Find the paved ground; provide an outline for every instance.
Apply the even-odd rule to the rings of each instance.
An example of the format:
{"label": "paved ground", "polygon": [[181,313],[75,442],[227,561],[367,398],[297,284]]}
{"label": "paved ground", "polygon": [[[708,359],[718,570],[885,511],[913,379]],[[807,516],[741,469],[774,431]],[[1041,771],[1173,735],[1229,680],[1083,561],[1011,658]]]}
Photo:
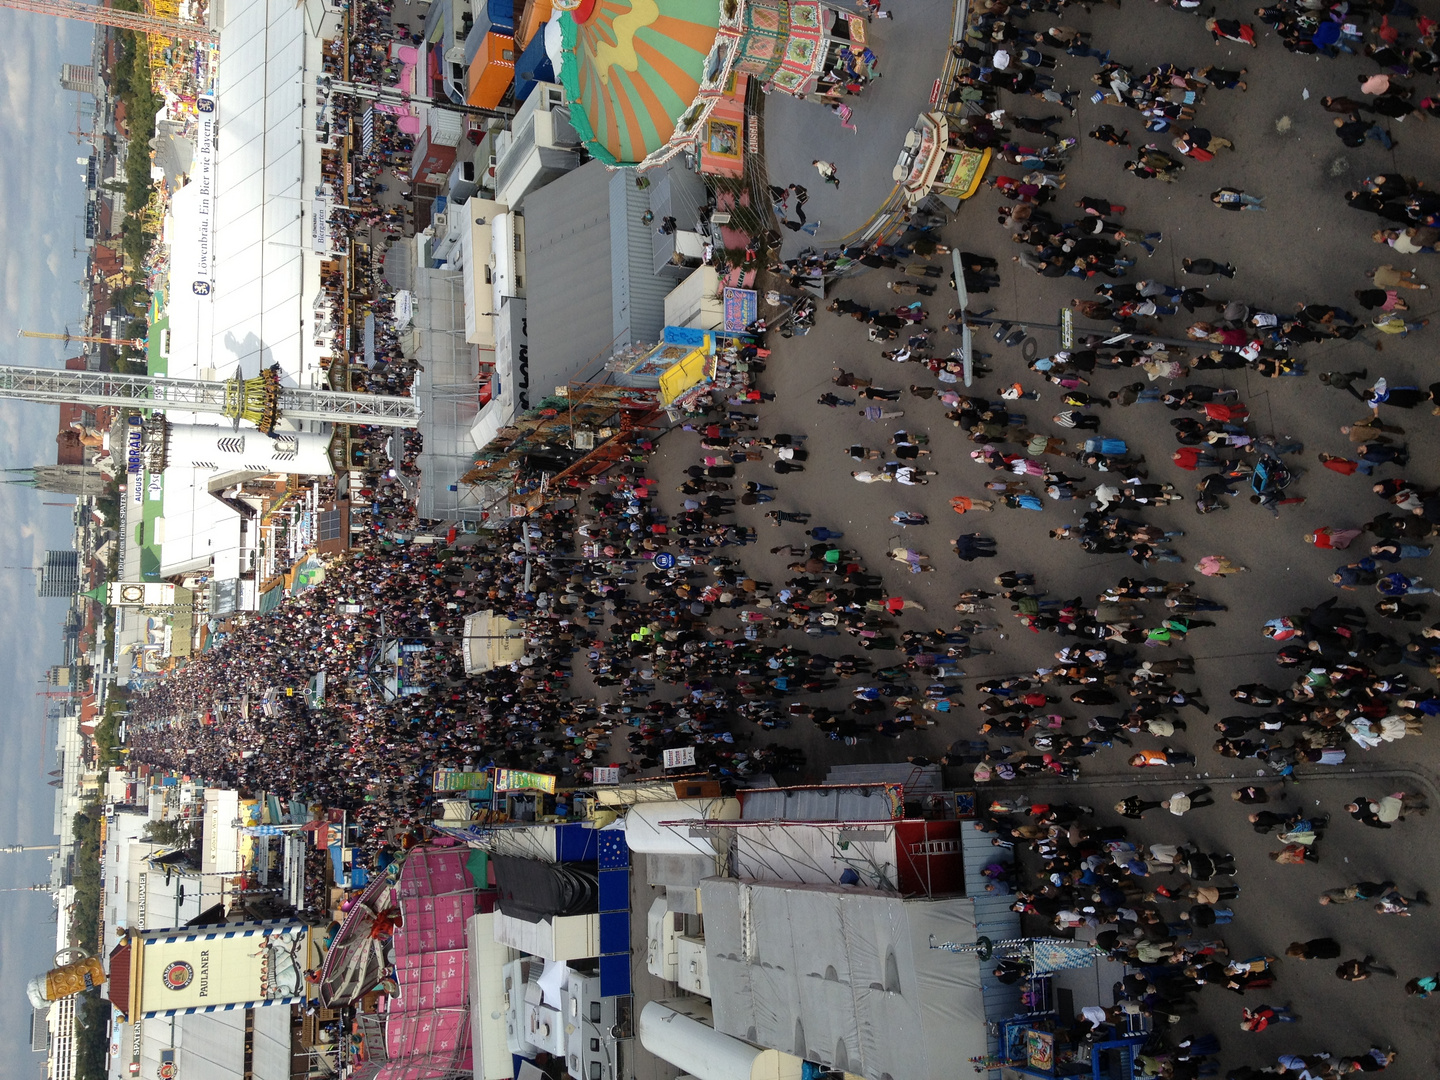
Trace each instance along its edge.
{"label": "paved ground", "polygon": [[[1139,181],[1120,170],[1123,154],[1082,137],[1097,122],[1137,128],[1135,113],[1083,103],[1062,131],[1081,138],[1059,207],[1086,193],[1129,205],[1125,222],[1164,231],[1164,243],[1135,273],[1177,282],[1181,257],[1229,259],[1241,268],[1236,280],[1212,279],[1211,293],[1281,312],[1304,300],[1344,304],[1377,262],[1419,267],[1422,277],[1440,286],[1440,261],[1431,255],[1405,261],[1369,241],[1378,219],[1346,208],[1340,195],[1368,174],[1395,169],[1440,184],[1440,142],[1417,120],[1395,125],[1396,150],[1342,148],[1317,102],[1323,93],[1352,93],[1363,62],[1294,57],[1265,35],[1258,50],[1213,45],[1200,20],[1132,0],[1121,9],[1067,10],[1064,22],[1094,31],[1098,45],[1140,69],[1160,61],[1249,66],[1249,93],[1211,91],[1198,121],[1238,147],[1212,163],[1192,163],[1178,185]],[[878,425],[815,405],[837,363],[894,388],[932,379],[888,365],[854,322],[824,315],[808,337],[778,342],[763,387],[779,395],[764,411],[764,431],[808,432],[811,460],[805,475],[782,478],[778,508],[812,510],[815,523],[840,529],[893,591],[929,606],[903,625],[948,625],[953,596],[1009,567],[1035,570],[1051,596],[1095,595],[1100,585],[1138,570],[1126,556],[1092,557],[1045,534],[1078,516],[1083,504],[1048,504],[1043,515],[1006,510],[954,520],[946,505],[952,493],[976,494],[993,475],[972,464],[937,402],[904,398],[905,420]],[[1189,645],[1207,698],[1223,703],[1228,687],[1251,679],[1286,685],[1259,630],[1264,620],[1322,600],[1333,592],[1324,576],[1345,559],[1304,546],[1302,535],[1317,524],[1357,525],[1383,508],[1359,478],[1343,478],[1317,466],[1316,451],[1345,452],[1337,426],[1362,414],[1360,404],[1311,378],[1268,381],[1243,372],[1233,382],[1264,432],[1287,432],[1305,439],[1304,506],[1283,508],[1280,520],[1239,500],[1226,512],[1199,518],[1185,505],[1144,515],[1188,534],[1177,544],[1186,564],[1156,564],[1148,572],[1171,580],[1201,580],[1200,593],[1230,606],[1219,627],[1196,631]],[[1278,845],[1249,831],[1238,807],[1227,802],[1181,820],[1148,820],[1135,831],[1145,840],[1197,839],[1238,853],[1241,871],[1237,921],[1223,933],[1236,955],[1281,952],[1291,939],[1334,934],[1356,955],[1372,953],[1407,977],[1440,967],[1433,912],[1405,920],[1315,904],[1320,889],[1355,880],[1391,876],[1413,891],[1439,881],[1434,827],[1418,818],[1382,834],[1347,820],[1340,807],[1352,795],[1428,785],[1433,800],[1434,735],[1370,753],[1352,751],[1348,766],[1291,790],[1290,802],[1337,816],[1319,866],[1275,867],[1262,854]],[[1400,1077],[1437,1075],[1431,1004],[1406,998],[1392,979],[1342,984],[1325,963],[1288,961],[1275,991],[1241,1000],[1212,989],[1201,996],[1202,1015],[1183,1024],[1185,1032],[1216,1031],[1228,1065],[1269,1062],[1284,1049],[1358,1053],[1375,1040],[1401,1048]],[[912,8],[899,0],[897,22],[877,29],[888,76],[857,111],[863,165],[843,156],[855,138],[828,118],[786,130],[792,103],[767,102],[772,178],[806,183],[815,217],[849,221],[807,167],[812,156],[840,162],[843,201],[859,223],[888,189],[892,150],[928,92],[931,63],[912,106],[887,97],[896,68],[936,50],[933,39],[913,40]],[[996,196],[982,191],[945,231],[945,241],[1002,259],[1003,287],[980,300],[1014,317],[1052,322],[1057,307],[1090,289],[1075,279],[1043,280],[1009,263],[1007,236],[995,223]],[[940,476],[927,489],[854,485],[844,448],[856,440],[880,447],[900,423],[930,433]],[[1427,385],[1439,325],[1376,351],[1372,338],[1305,349],[1311,371],[1364,367],[1402,383]],[[977,720],[964,712],[924,736],[847,748],[794,728],[789,739],[806,747],[818,773],[828,760],[890,760],[938,749],[975,731]],[[1122,436],[1148,453],[1153,477],[1190,488],[1195,476],[1169,465],[1171,413],[1154,404],[1104,413],[1104,434]],[[1137,778],[1116,751],[1085,760],[1085,779],[1064,793],[1102,806],[1145,786],[1168,792],[1182,777]],[[1046,663],[1062,641],[1022,633],[966,667],[973,675],[1022,671]],[[934,555],[940,573],[911,577],[883,555],[897,533],[888,516],[898,508],[926,511],[934,524],[905,532],[904,542]],[[1440,421],[1421,409],[1386,417],[1409,428],[1414,458],[1404,475],[1434,485]],[[1238,1031],[1239,1007],[1267,998],[1293,1002],[1306,1021],[1253,1036]],[[754,513],[763,541],[743,556],[755,576],[779,582],[789,575],[769,545],[803,540],[798,526],[772,529]],[[999,538],[1001,558],[961,565],[946,555],[949,536],[977,529]],[[657,464],[669,493],[699,451],[687,435],[667,437]],[[1207,194],[1223,183],[1267,196],[1266,214],[1227,214],[1209,204]],[[1233,776],[1233,763],[1211,753],[1207,724],[1196,716],[1181,743],[1200,756],[1199,775]],[[1253,571],[1231,579],[1202,580],[1188,565],[1210,553],[1224,553]],[[1027,376],[1018,353],[980,338],[996,352],[997,374],[980,389]],[[886,275],[874,271],[835,290],[881,306]],[[1062,57],[1056,85],[1088,86],[1096,61]],[[882,106],[897,127],[873,147],[865,110]],[[1060,406],[1053,388],[1026,408],[1037,426]],[[1188,321],[1184,313],[1162,321],[1163,333],[1179,337]],[[1022,115],[1045,115],[1038,100],[1007,100]],[[1100,374],[1092,389],[1102,393],[1130,379]],[[1416,316],[1430,313],[1429,293],[1411,294]],[[743,467],[742,478],[776,479],[765,466]],[[817,647],[847,652],[849,639],[825,639]],[[931,324],[938,324],[948,301],[931,300]],[[1420,95],[1434,91],[1433,80],[1419,80]]]}
{"label": "paved ground", "polygon": [[[859,229],[886,200],[896,185],[891,173],[905,137],[920,111],[926,109],[933,84],[940,74],[950,40],[955,8],[949,0],[903,0],[891,6],[895,19],[874,19],[867,28],[872,48],[880,58],[881,77],[870,84],[861,95],[848,99],[858,133],[841,128],[838,117],[823,107],[775,91],[765,99],[765,146],[771,183],[780,186],[796,182],[809,189],[806,217],[823,222],[815,238],[787,230],[782,253],[787,259],[809,245],[824,246]],[[840,190],[823,183],[811,162],[817,158],[834,162],[841,184]]]}

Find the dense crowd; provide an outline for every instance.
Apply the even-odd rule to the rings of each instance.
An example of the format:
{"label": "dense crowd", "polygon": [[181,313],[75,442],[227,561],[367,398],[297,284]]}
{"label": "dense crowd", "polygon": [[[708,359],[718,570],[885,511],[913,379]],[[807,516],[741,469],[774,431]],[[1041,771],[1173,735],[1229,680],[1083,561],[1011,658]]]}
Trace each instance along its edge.
{"label": "dense crowd", "polygon": [[[1025,96],[1073,111],[1074,93],[1055,82],[1053,49],[1096,61],[1094,100],[1116,111],[1089,135],[1117,151],[1116,181],[1188,182],[1193,164],[1225,159],[1231,141],[1196,125],[1208,93],[1246,90],[1247,69],[1119,64],[1077,29],[1049,23],[1063,4],[982,0],[956,53],[966,65],[947,93],[969,111],[957,138],[998,153],[999,224],[1015,246],[1012,261],[958,252],[971,311],[942,304],[952,250],[940,240],[949,216],[929,205],[878,244],[769,262],[777,289],[817,286],[856,266],[884,273],[884,289],[833,288],[827,310],[857,323],[855,351],[874,345],[873,365],[836,367],[817,419],[848,427],[844,461],[813,461],[803,431],[767,432],[765,322],[755,323],[728,383],[664,438],[664,459],[688,461],[677,495],[661,490],[647,441],[574,502],[456,544],[416,546],[413,510],[386,472],[382,433],[371,433],[373,535],[319,584],[200,655],[137,704],[134,743],[139,760],[351,810],[372,852],[427,818],[434,769],[506,765],[555,773],[563,786],[590,784],[597,764],[654,772],[667,749],[694,748],[697,767],[729,783],[806,774],[806,757],[778,733],[798,723],[845,747],[891,739],[856,756],[930,763],[914,751],[915,733],[940,728],[951,778],[999,791],[978,826],[994,834],[998,856],[986,873],[1039,933],[1082,937],[1130,967],[1114,1007],[1083,1010],[1068,1035],[1078,1043],[1142,1020],[1164,1024],[1142,1061],[1147,1076],[1213,1076],[1221,1039],[1185,1027],[1207,985],[1249,996],[1235,1014],[1246,1034],[1300,1018],[1276,977],[1292,961],[1332,960],[1346,982],[1400,970],[1321,936],[1234,958],[1214,929],[1246,914],[1234,853],[1141,837],[1145,815],[1236,814],[1273,840],[1276,866],[1320,865],[1330,877],[1319,904],[1365,903],[1380,915],[1408,916],[1428,902],[1417,881],[1352,881],[1327,836],[1332,814],[1290,798],[1293,781],[1422,734],[1439,707],[1440,624],[1426,628],[1425,584],[1409,571],[1440,521],[1440,494],[1399,474],[1409,456],[1395,410],[1440,405],[1440,386],[1402,386],[1366,370],[1308,372],[1307,347],[1421,330],[1405,313],[1425,274],[1381,263],[1352,282],[1355,307],[1298,297],[1290,311],[1216,294],[1237,272],[1216,250],[1184,258],[1182,282],[1135,271],[1169,237],[1129,221],[1119,195],[1060,197],[1078,136],[1054,133],[1064,115],[1022,116]],[[1200,581],[1149,577],[1156,564],[1182,564],[1204,579],[1248,572],[1221,551],[1188,549],[1179,514],[1229,511],[1237,495],[1278,517],[1300,504],[1302,439],[1260,429],[1234,379],[1306,377],[1357,398],[1365,413],[1335,432],[1304,432],[1323,468],[1370,477],[1375,512],[1303,532],[1314,546],[1344,551],[1368,533],[1363,556],[1334,570],[1338,596],[1241,630],[1274,642],[1277,679],[1233,684],[1224,709],[1196,689],[1188,637],[1223,632],[1226,610]],[[931,592],[903,595],[846,540],[834,510],[809,503],[801,472],[840,468],[878,493],[943,484],[957,516],[1086,506],[1048,536],[1097,556],[1127,556],[1137,568],[1097,573],[1087,596],[1051,596],[1027,555],[1010,553],[940,609]],[[1362,100],[1325,97],[1344,140],[1410,112],[1437,112],[1416,84],[1435,73],[1435,23],[1401,3],[1379,10],[1284,4],[1257,14],[1297,53],[1362,52],[1391,75],[1361,81]],[[1075,314],[1089,322],[1072,347],[1023,361],[957,350],[962,326],[993,329],[997,352],[1026,342],[1025,329],[973,308],[1013,268],[1076,281]],[[1193,764],[1200,725],[1204,746],[1267,780],[1223,790],[1177,778],[1174,792],[1143,789],[1108,809],[1028,798],[1027,786],[1085,778],[1101,754],[1148,777]],[[1434,251],[1437,203],[1421,182],[1374,173],[1346,201],[1384,220],[1374,239],[1407,256]],[[936,546],[930,516],[898,498],[861,509],[899,531],[885,553],[919,584],[947,549],[965,564],[1000,557],[996,538],[969,527]],[[467,614],[489,609],[525,624],[526,658],[476,677],[464,674],[457,643]],[[1052,663],[1004,677],[967,679],[963,661],[1003,650],[1008,634],[1056,634]],[[1394,1052],[1379,1046],[1345,1056],[1282,1055],[1270,1071],[1324,1078],[1387,1068]],[[1421,794],[1372,790],[1330,809],[1380,829],[1426,810]],[[394,699],[384,689],[388,640],[427,649],[425,683]],[[215,702],[291,688],[278,719],[202,724]],[[1108,430],[1126,409],[1166,409],[1174,445],[1142,448]],[[779,223],[809,234],[803,187],[770,188]],[[1216,212],[1264,213],[1266,198],[1221,182],[1209,195]],[[1256,44],[1249,23],[1210,17],[1215,39]],[[1165,458],[1195,478],[1195,495],[1151,473]],[[1404,970],[1406,992],[1423,998],[1436,989],[1436,976]],[[1004,958],[990,974],[1001,983],[1029,978],[1024,961]],[[327,700],[307,708],[299,690],[324,671]],[[966,364],[981,381],[1004,369],[992,392],[962,384]],[[380,353],[401,368],[398,340],[381,335]],[[393,27],[374,21],[371,61]],[[1269,1074],[1240,1065],[1233,1080]],[[370,388],[404,386],[379,373]]]}

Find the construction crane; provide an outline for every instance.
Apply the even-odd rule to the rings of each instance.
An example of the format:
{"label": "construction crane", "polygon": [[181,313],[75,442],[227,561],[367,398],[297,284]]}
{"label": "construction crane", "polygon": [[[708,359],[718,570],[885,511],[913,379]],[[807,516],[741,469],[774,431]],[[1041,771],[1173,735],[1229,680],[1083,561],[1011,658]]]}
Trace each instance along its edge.
{"label": "construction crane", "polygon": [[210,43],[219,43],[219,32],[208,27],[137,12],[130,12],[74,0],[0,0],[0,7],[49,15],[130,30],[135,32]]}
{"label": "construction crane", "polygon": [[[143,350],[147,345],[146,338],[115,338],[103,336],[73,335],[67,330],[61,333],[28,331],[23,329],[18,331],[18,336],[32,338],[58,340],[68,343],[73,342],[80,342],[106,344],[117,346],[129,346]],[[0,6],[4,6],[4,0],[0,0]]]}

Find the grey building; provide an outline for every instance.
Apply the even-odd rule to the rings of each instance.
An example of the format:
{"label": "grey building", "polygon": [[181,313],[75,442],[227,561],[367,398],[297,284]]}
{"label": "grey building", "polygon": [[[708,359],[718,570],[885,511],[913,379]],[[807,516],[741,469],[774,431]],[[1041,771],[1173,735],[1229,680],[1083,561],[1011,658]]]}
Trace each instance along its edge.
{"label": "grey building", "polygon": [[47,551],[36,594],[43,598],[52,597],[67,598],[73,596],[79,589],[79,553],[73,550],[65,551]]}
{"label": "grey building", "polygon": [[5,483],[34,487],[40,490],[73,496],[102,495],[106,489],[107,479],[100,469],[91,465],[67,464],[40,465],[29,468],[5,471],[13,474]]}
{"label": "grey building", "polygon": [[654,259],[655,225],[642,219],[651,208],[649,191],[637,187],[631,170],[610,170],[600,161],[592,161],[528,195],[525,205],[528,319],[528,382],[531,398],[538,400],[627,344],[659,342],[664,328],[664,300],[676,282],[669,276],[657,276]]}

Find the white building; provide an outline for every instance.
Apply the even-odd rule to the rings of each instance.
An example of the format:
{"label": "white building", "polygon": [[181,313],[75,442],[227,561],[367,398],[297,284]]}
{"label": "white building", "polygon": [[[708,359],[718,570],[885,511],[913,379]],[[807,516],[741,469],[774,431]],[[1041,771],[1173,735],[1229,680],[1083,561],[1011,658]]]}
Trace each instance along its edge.
{"label": "white building", "polygon": [[[168,375],[223,380],[240,372],[249,377],[278,363],[285,385],[320,387],[331,355],[319,274],[325,252],[314,215],[328,213],[328,202],[315,196],[321,185],[321,143],[317,141],[315,79],[321,68],[321,40],[339,33],[341,15],[315,0],[293,5],[230,5],[222,11],[213,150],[201,136],[190,183],[173,196],[165,230],[170,249]],[[228,582],[245,607],[255,604],[254,575],[262,567],[260,533],[239,509],[216,498],[215,481],[231,472],[331,473],[324,451],[332,433],[322,424],[282,422],[277,440],[211,416],[171,412],[181,445],[164,474],[161,576],[197,575],[213,582]]]}

